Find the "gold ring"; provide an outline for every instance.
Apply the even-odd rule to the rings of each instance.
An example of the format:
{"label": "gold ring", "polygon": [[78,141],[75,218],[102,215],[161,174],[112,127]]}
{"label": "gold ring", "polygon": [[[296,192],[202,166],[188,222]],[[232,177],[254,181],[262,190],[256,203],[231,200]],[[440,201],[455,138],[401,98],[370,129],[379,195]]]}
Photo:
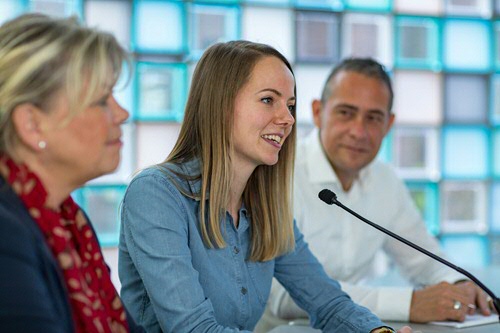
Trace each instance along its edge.
{"label": "gold ring", "polygon": [[460,310],[462,306],[462,303],[459,301],[455,301],[453,305],[453,309],[456,310]]}

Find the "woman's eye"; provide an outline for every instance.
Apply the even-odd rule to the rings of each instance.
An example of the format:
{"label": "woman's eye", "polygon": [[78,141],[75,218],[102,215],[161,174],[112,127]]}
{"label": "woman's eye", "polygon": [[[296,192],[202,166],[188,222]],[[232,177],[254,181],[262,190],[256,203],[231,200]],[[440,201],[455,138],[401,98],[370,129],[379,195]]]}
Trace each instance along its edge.
{"label": "woman's eye", "polygon": [[261,101],[266,104],[268,104],[272,103],[273,99],[270,97],[264,97],[266,98],[262,98]]}
{"label": "woman's eye", "polygon": [[288,108],[289,111],[291,112],[295,111],[296,105],[289,105]]}
{"label": "woman's eye", "polygon": [[109,96],[106,96],[102,98],[96,102],[96,105],[103,107],[107,107],[108,106],[108,102]]}

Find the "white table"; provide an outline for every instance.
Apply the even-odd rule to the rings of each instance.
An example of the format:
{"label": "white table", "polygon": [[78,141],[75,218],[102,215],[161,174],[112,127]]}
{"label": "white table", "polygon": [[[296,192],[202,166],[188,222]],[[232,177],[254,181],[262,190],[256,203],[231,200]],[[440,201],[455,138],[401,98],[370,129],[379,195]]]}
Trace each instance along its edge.
{"label": "white table", "polygon": [[[500,332],[500,323],[490,324],[460,329],[438,326],[434,325],[412,324],[397,322],[388,322],[387,324],[396,329],[400,328],[403,326],[408,325],[412,327],[414,333],[420,332],[425,333],[448,332],[463,333],[496,333]],[[306,326],[292,325],[282,325],[273,329],[268,333],[320,333],[321,331]]]}
{"label": "white table", "polygon": [[[484,325],[459,329],[426,324],[419,324],[399,322],[387,322],[388,325],[396,329],[400,328],[403,326],[412,326],[413,332],[432,333],[438,332],[481,333],[500,333],[500,322],[498,323]],[[491,266],[484,269],[470,269],[469,271],[498,296],[500,296],[500,266]],[[307,326],[307,320],[298,320],[288,325],[281,325],[269,331],[269,333],[318,333],[322,331],[314,329]],[[382,284],[391,285],[403,283],[399,275],[390,273],[384,278],[377,282],[377,284]]]}

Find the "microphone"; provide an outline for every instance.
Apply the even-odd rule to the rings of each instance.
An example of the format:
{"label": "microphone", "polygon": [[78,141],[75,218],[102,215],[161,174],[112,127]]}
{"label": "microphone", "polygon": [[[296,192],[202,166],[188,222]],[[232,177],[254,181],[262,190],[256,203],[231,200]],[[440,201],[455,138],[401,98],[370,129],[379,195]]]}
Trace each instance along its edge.
{"label": "microphone", "polygon": [[404,238],[363,217],[347,207],[337,200],[337,197],[335,193],[327,189],[322,189],[318,195],[320,199],[329,205],[335,204],[336,205],[353,215],[362,221],[392,237],[403,243],[451,268],[467,277],[475,283],[491,297],[495,308],[499,316],[499,322],[500,320],[500,300],[495,294],[473,275],[464,269],[453,264],[441,257],[436,255]]}

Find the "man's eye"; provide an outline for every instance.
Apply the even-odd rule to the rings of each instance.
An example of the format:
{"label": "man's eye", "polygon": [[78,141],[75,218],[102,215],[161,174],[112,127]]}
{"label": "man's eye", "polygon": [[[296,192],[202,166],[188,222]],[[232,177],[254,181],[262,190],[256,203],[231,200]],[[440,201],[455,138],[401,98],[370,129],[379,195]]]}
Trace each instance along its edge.
{"label": "man's eye", "polygon": [[384,117],[380,115],[372,115],[368,117],[368,120],[374,122],[382,122],[384,121]]}

